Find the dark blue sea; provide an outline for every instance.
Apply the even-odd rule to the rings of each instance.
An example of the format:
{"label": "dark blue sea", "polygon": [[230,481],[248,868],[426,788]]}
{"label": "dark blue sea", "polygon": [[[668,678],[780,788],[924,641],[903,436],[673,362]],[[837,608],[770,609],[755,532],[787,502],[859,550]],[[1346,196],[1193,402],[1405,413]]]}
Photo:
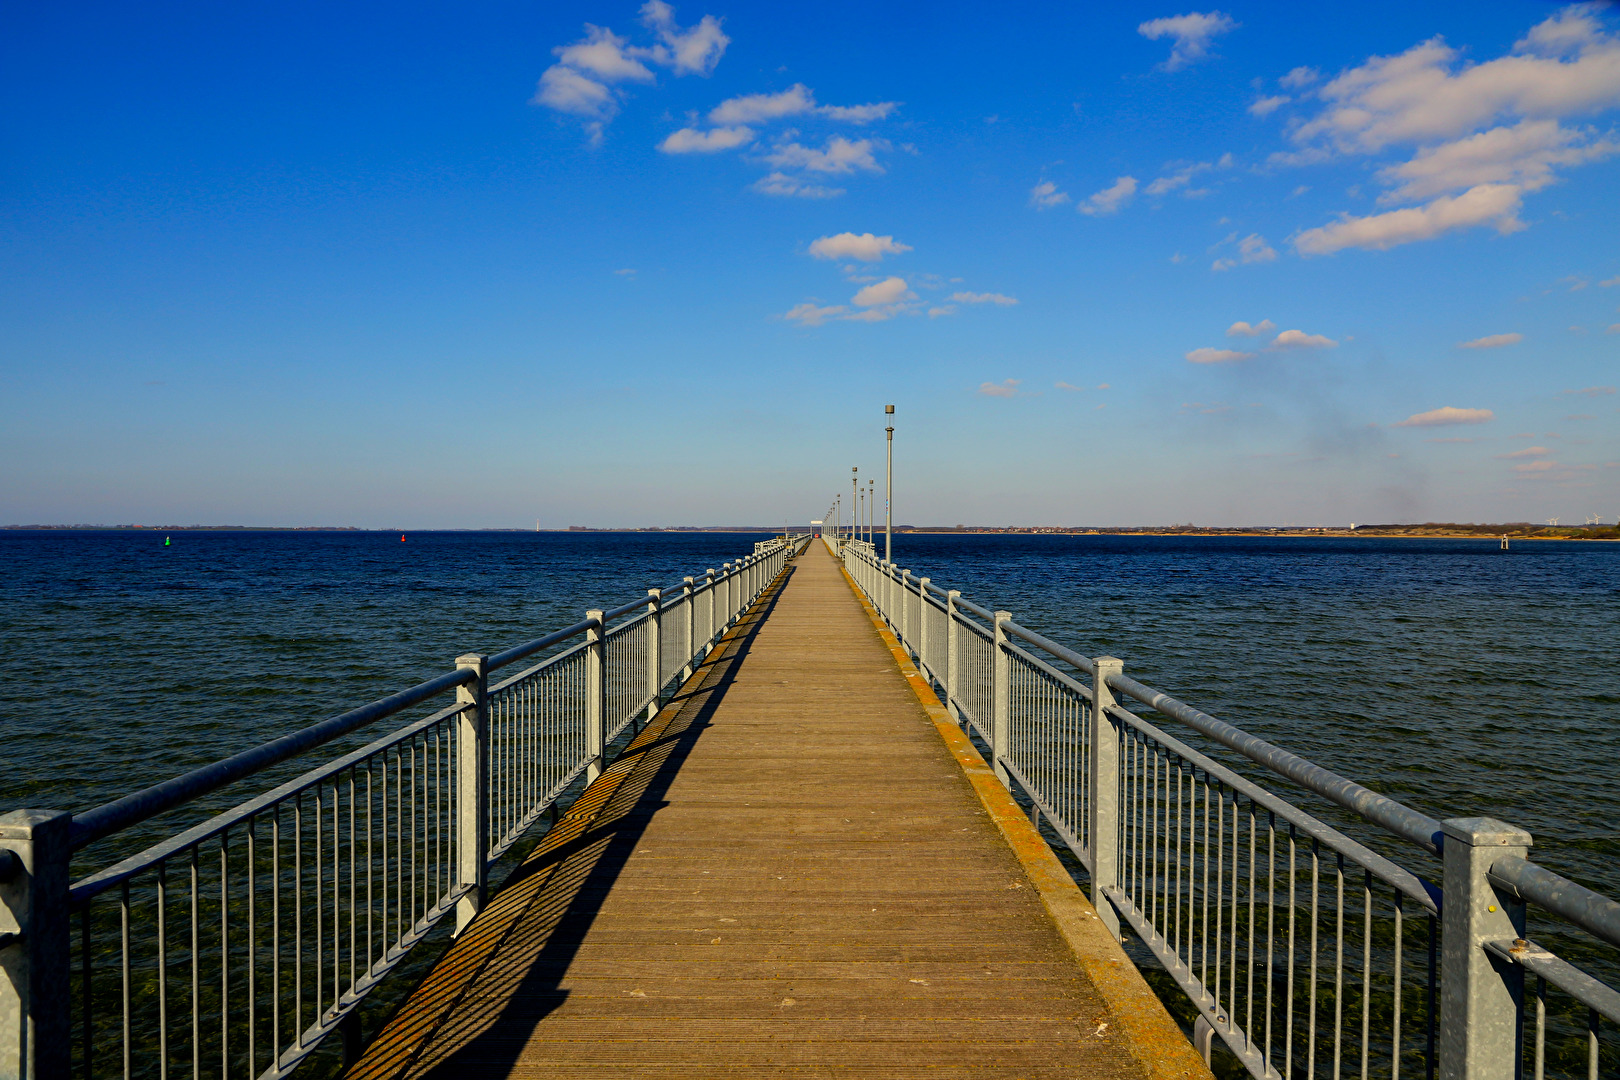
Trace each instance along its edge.
{"label": "dark blue sea", "polygon": [[[1620,544],[1516,541],[1506,554],[1492,541],[963,535],[897,536],[895,561],[1089,654],[1113,653],[1134,677],[1438,817],[1488,813],[1531,830],[1537,859],[1613,895],[1620,894]],[[493,651],[576,621],[587,607],[611,607],[747,552],[764,534],[521,533],[397,533],[217,532],[149,532],[0,531],[0,810],[26,805],[80,810],[440,673],[465,651]]]}

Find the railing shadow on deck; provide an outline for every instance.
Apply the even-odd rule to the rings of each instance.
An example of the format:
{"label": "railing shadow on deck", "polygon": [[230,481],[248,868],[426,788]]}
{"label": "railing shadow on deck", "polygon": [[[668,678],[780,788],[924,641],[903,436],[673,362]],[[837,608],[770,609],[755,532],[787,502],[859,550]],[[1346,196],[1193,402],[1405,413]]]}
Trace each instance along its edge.
{"label": "railing shadow on deck", "polygon": [[[480,1069],[514,1068],[532,1029],[569,999],[570,991],[561,985],[597,916],[601,900],[617,881],[653,816],[667,805],[666,793],[734,683],[736,674],[797,568],[790,562],[743,620],[741,629],[697,669],[719,677],[687,684],[670,699],[669,707],[697,701],[695,708],[681,710],[647,741],[634,740],[592,787],[583,792],[553,832],[561,835],[571,816],[589,817],[576,834],[549,847],[544,843],[502,883],[501,894],[532,896],[475,970],[458,978],[454,995],[423,1003],[414,994],[383,1028],[376,1043],[347,1075],[348,1080],[380,1080],[397,1077],[447,1077],[475,1061]],[[405,1014],[424,1005],[436,1016],[428,1025],[411,1024]],[[408,1047],[387,1047],[392,1028],[411,1028]],[[448,953],[440,965],[455,963]]]}

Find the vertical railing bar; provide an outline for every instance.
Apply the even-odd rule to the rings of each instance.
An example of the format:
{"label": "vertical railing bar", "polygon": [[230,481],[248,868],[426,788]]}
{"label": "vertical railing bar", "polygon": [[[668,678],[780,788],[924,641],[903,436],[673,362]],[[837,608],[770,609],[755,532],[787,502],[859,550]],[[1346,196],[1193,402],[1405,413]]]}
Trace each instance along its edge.
{"label": "vertical railing bar", "polygon": [[200,968],[199,885],[198,846],[194,844],[189,850],[189,873],[191,949],[192,1046],[193,1080],[200,1080],[201,1041],[200,1006]]}
{"label": "vertical railing bar", "polygon": [[1341,1077],[1342,1050],[1343,999],[1344,917],[1344,859],[1342,853],[1336,853],[1335,868],[1336,908],[1335,941],[1334,1010],[1333,1077],[1337,1080]]}
{"label": "vertical railing bar", "polygon": [[229,847],[229,830],[223,830],[220,837],[220,966],[221,1076],[222,1080],[229,1076],[229,989],[230,945],[228,915],[229,909],[229,882],[228,877]]}
{"label": "vertical railing bar", "polygon": [[1274,950],[1275,932],[1276,860],[1276,816],[1274,811],[1268,811],[1267,824],[1267,876],[1265,990],[1265,1025],[1264,1065],[1267,1070],[1272,1069],[1273,1055],[1274,988],[1275,980],[1275,955]]}
{"label": "vertical railing bar", "polygon": [[132,1071],[131,1022],[131,982],[130,885],[127,879],[120,885],[120,919],[122,986],[122,1067],[124,1080],[131,1080]]}
{"label": "vertical railing bar", "polygon": [[1373,881],[1371,872],[1364,870],[1363,898],[1363,986],[1361,1044],[1360,1049],[1361,1059],[1360,1080],[1368,1080],[1369,1067],[1370,1011],[1372,996]]}
{"label": "vertical railing bar", "polygon": [[1307,1054],[1307,1080],[1315,1076],[1318,970],[1317,966],[1319,914],[1319,856],[1318,843],[1314,837],[1311,843],[1311,882],[1309,972]]}
{"label": "vertical railing bar", "polygon": [[281,970],[282,953],[281,936],[282,921],[281,910],[282,877],[281,870],[281,829],[282,807],[278,803],[272,810],[272,855],[271,859],[272,905],[272,981],[270,998],[272,1026],[270,1054],[272,1067],[278,1067],[281,1044],[280,1031],[282,1003]]}
{"label": "vertical railing bar", "polygon": [[168,1053],[167,950],[166,930],[167,884],[166,880],[167,858],[157,864],[156,894],[157,900],[157,946],[159,1025],[159,1060],[160,1080],[168,1080]]}
{"label": "vertical railing bar", "polygon": [[1537,976],[1536,997],[1534,1059],[1534,1080],[1544,1080],[1545,1068],[1546,981],[1543,977]]}
{"label": "vertical railing bar", "polygon": [[1390,1080],[1399,1080],[1402,1048],[1402,1036],[1403,1013],[1402,1004],[1404,915],[1402,891],[1395,889],[1393,898],[1394,942],[1392,963],[1393,967],[1392,1004],[1392,1068]]}
{"label": "vertical railing bar", "polygon": [[247,1003],[246,1062],[245,1077],[249,1080],[256,1076],[256,1011],[258,943],[256,892],[257,884],[257,852],[256,832],[258,819],[256,815],[249,818],[246,824],[247,842],[247,982],[248,988]]}

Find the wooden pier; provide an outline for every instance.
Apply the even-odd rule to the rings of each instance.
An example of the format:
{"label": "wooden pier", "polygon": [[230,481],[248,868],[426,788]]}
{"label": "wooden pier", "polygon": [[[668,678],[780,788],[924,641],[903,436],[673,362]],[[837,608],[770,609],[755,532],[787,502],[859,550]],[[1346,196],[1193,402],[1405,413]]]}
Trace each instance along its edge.
{"label": "wooden pier", "polygon": [[1202,1078],[1209,1072],[1042,840],[853,590],[840,566],[817,542],[782,574],[674,698],[548,833],[347,1073],[354,1080],[420,1077],[776,1076]]}

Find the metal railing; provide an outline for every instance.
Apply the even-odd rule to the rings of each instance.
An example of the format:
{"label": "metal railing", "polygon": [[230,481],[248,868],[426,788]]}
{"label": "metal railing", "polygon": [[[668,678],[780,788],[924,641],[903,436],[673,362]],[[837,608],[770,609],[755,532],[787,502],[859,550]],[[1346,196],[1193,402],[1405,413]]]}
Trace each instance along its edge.
{"label": "metal railing", "polygon": [[[485,903],[491,867],[566,793],[601,773],[615,739],[658,710],[665,691],[679,685],[808,540],[800,535],[761,543],[751,555],[609,611],[592,610],[577,624],[499,653],[458,656],[454,671],[248,751],[82,813],[24,810],[0,815],[0,1078],[127,1077],[276,1077],[298,1066],[335,1030],[342,1033],[346,1058],[358,1052],[357,1006],[451,912],[459,934]],[[370,743],[75,881],[70,873],[73,854],[136,824],[361,728],[452,696],[453,700]]]}
{"label": "metal railing", "polygon": [[[953,717],[980,740],[998,777],[1085,867],[1097,912],[1118,939],[1126,925],[1196,1012],[1192,1036],[1208,1060],[1213,1034],[1258,1078],[1412,1076],[1450,1080],[1509,1080],[1556,1075],[1596,1077],[1617,1064],[1614,1041],[1602,1042],[1601,1022],[1620,1023],[1620,993],[1528,937],[1532,910],[1541,933],[1612,970],[1620,940],[1620,904],[1527,860],[1530,834],[1488,817],[1435,820],[1131,679],[1118,658],[1085,656],[878,557],[872,544],[847,540],[828,544],[928,678]],[[1228,752],[1246,773],[1259,765],[1305,795],[1321,798],[1371,843],[1393,840],[1397,858],[1386,856],[1209,755]],[[1181,740],[1125,705],[1129,704],[1190,729]]]}

